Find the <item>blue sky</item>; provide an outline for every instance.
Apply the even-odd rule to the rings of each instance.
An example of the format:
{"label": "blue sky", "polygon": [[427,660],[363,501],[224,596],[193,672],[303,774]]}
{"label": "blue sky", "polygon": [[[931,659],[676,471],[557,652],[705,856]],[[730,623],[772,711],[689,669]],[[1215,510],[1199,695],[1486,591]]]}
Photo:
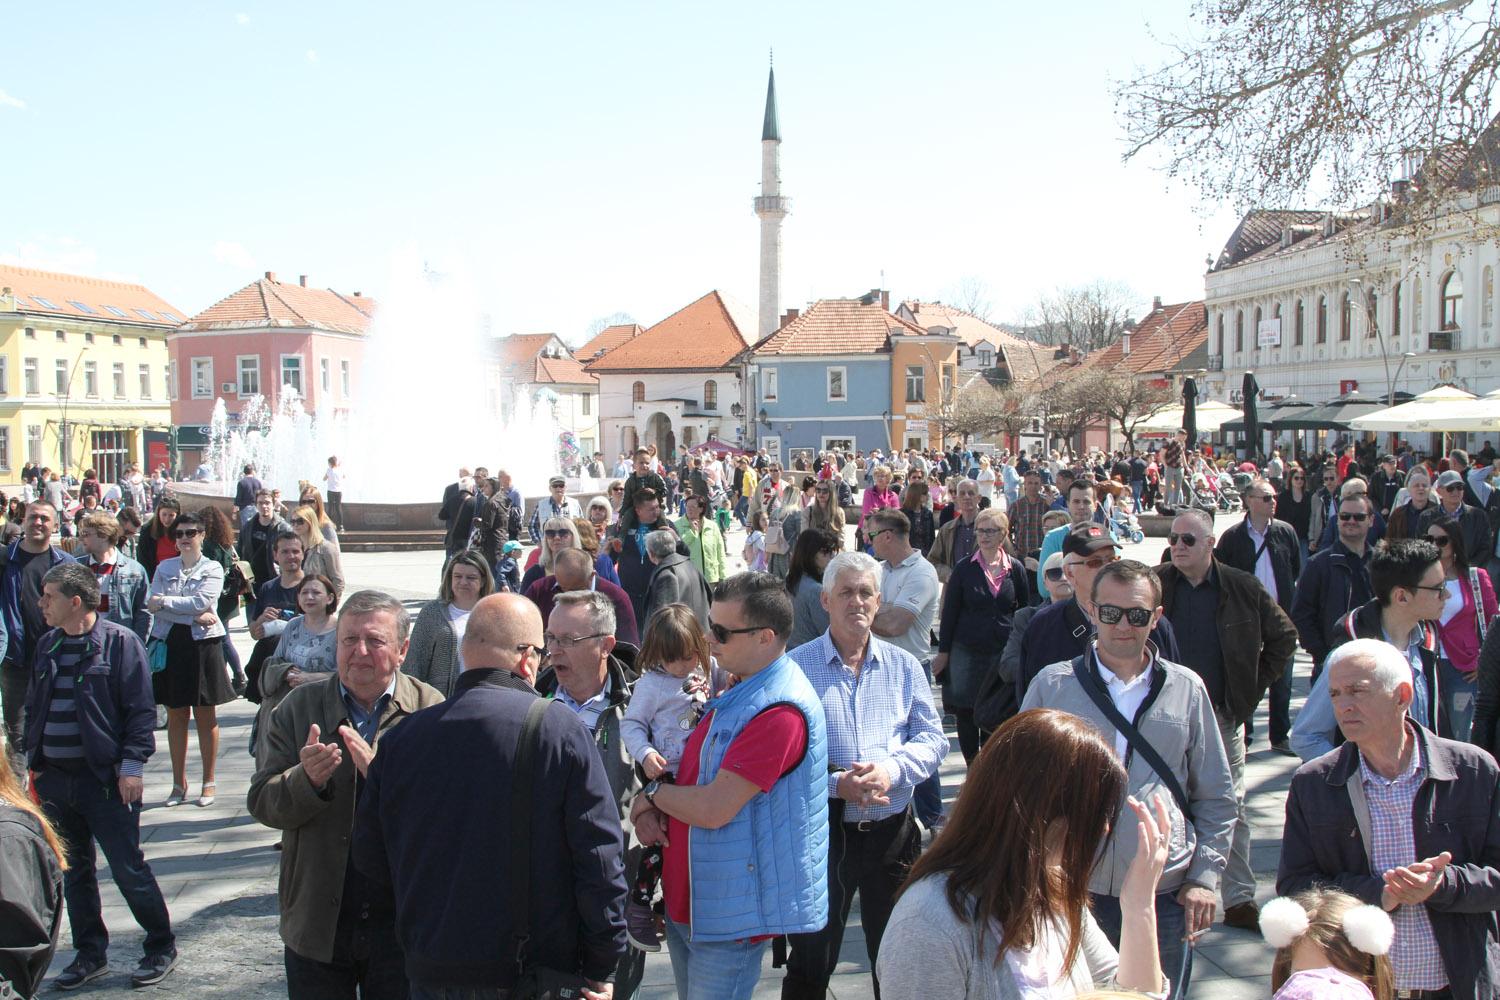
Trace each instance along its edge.
{"label": "blue sky", "polygon": [[622,310],[648,325],[716,286],[754,305],[757,279],[759,139],[768,49],[774,45],[782,132],[782,183],[794,206],[784,228],[783,307],[886,285],[896,297],[950,297],[966,277],[984,281],[996,319],[1018,318],[1047,289],[1106,277],[1172,301],[1201,296],[1205,255],[1218,251],[1238,217],[1141,163],[1124,167],[1110,83],[1160,55],[1155,40],[1187,30],[1187,0],[1071,4],[597,3],[179,2],[73,5],[9,2],[5,20],[6,58],[0,65],[0,186],[8,195],[0,220],[0,260],[141,281],[190,314],[266,272],[375,296],[402,277],[391,264],[412,252],[469,272],[484,292],[497,332],[554,330],[575,343],[591,320]]}

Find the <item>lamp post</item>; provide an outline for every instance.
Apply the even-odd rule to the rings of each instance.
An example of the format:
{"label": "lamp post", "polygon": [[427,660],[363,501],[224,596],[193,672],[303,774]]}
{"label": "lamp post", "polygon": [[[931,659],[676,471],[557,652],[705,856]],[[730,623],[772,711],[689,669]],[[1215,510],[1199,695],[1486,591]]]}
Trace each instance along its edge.
{"label": "lamp post", "polygon": [[53,395],[59,400],[61,413],[59,428],[59,457],[64,478],[68,476],[71,459],[71,430],[68,418],[68,412],[71,395],[71,387],[83,355],[89,350],[86,346],[81,348],[70,369],[62,391]]}

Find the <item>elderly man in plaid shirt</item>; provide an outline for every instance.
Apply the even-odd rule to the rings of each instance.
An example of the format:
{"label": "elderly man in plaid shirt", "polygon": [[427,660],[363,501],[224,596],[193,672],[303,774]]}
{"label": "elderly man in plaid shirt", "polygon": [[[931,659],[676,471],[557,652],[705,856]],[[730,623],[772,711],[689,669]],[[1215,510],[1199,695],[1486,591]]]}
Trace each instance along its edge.
{"label": "elderly man in plaid shirt", "polygon": [[1499,766],[1483,749],[1438,737],[1406,716],[1414,693],[1412,668],[1403,652],[1377,639],[1356,639],[1331,653],[1324,672],[1345,745],[1303,765],[1294,777],[1288,797],[1277,892],[1286,896],[1318,884],[1333,886],[1390,912],[1396,931],[1390,952],[1397,996],[1403,1000],[1492,1000],[1500,995],[1500,948],[1494,911],[1500,906]]}
{"label": "elderly man in plaid shirt", "polygon": [[848,552],[837,555],[824,570],[822,600],[831,624],[822,636],[787,653],[803,669],[822,703],[827,721],[829,820],[829,921],[821,932],[791,935],[782,996],[786,1000],[824,1000],[837,959],[855,891],[860,894],[861,920],[872,976],[880,942],[897,893],[920,850],[921,834],[912,816],[911,801],[915,787],[937,771],[949,748],[923,667],[911,653],[872,634],[881,599],[880,564],[864,553]]}

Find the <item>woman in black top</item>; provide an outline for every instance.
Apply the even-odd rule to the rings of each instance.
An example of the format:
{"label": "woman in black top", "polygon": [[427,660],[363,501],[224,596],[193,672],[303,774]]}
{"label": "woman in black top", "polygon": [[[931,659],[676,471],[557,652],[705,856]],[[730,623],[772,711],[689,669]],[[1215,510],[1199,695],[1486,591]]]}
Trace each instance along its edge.
{"label": "woman in black top", "polygon": [[961,749],[967,763],[972,761],[981,746],[981,736],[973,717],[974,702],[986,676],[999,671],[1001,655],[1010,634],[1014,612],[1030,603],[1028,572],[1002,546],[1008,534],[1008,517],[992,508],[980,511],[975,520],[976,554],[956,565],[944,590],[940,619],[938,653],[932,663],[932,672],[941,681],[944,710],[955,716]]}
{"label": "woman in black top", "polygon": [[1308,488],[1306,471],[1298,465],[1294,464],[1289,467],[1287,474],[1287,484],[1277,499],[1276,518],[1291,524],[1304,546],[1309,542],[1309,520],[1311,512],[1312,494]]}
{"label": "woman in black top", "polygon": [[925,555],[931,548],[935,537],[936,527],[934,514],[927,502],[930,494],[928,484],[924,481],[917,481],[908,485],[903,495],[901,511],[907,516],[910,523],[910,545]]}

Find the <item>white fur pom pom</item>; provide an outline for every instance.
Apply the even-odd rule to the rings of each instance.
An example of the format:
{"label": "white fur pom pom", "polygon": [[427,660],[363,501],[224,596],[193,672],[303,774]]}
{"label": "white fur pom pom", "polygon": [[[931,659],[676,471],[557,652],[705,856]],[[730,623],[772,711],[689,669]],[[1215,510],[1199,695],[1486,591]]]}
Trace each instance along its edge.
{"label": "white fur pom pom", "polygon": [[1278,949],[1290,946],[1305,934],[1309,925],[1308,915],[1303,906],[1291,898],[1281,897],[1269,901],[1260,911],[1260,926],[1263,937],[1269,944]]}
{"label": "white fur pom pom", "polygon": [[1355,948],[1364,953],[1377,956],[1384,955],[1389,951],[1394,935],[1393,923],[1388,914],[1378,906],[1362,905],[1350,909],[1345,913],[1342,923],[1344,934]]}

